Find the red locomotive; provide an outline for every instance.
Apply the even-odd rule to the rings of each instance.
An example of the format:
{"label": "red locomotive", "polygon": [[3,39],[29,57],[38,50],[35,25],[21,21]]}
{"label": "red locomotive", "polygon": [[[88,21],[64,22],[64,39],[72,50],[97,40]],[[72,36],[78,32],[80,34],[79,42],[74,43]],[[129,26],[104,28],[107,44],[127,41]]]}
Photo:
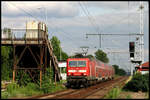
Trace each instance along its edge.
{"label": "red locomotive", "polygon": [[85,86],[83,87],[87,87],[89,85],[96,84],[96,83],[101,81],[104,80],[113,79],[115,72],[114,73],[114,68],[111,66],[104,63],[100,61],[95,59],[83,58],[68,58],[67,61],[67,87],[71,87],[72,85],[78,87],[80,87],[81,84]]}

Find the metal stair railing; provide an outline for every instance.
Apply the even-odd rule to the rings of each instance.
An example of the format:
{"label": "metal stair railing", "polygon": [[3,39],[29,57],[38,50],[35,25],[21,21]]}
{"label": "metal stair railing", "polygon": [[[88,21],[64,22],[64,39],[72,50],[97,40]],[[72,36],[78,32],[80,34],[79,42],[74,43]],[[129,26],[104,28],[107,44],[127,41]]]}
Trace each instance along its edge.
{"label": "metal stair railing", "polygon": [[53,53],[53,48],[50,41],[49,41],[47,37],[46,36],[46,41],[50,55],[52,58],[53,63],[55,68],[55,74],[57,74],[58,80],[62,79],[59,77],[61,77],[58,69],[58,62],[56,57]]}

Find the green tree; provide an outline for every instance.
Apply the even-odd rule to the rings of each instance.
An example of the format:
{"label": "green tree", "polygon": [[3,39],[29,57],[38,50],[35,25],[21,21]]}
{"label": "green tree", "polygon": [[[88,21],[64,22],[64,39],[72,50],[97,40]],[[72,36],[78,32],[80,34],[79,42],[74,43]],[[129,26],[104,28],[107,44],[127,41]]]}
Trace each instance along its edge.
{"label": "green tree", "polygon": [[[61,59],[64,60],[66,60],[68,57],[67,53],[64,52],[60,46],[61,43],[59,39],[55,36],[54,35],[51,39],[52,47],[53,47],[53,51],[59,62],[60,60],[60,55],[61,55]],[[62,54],[60,54],[60,53],[61,53]]]}
{"label": "green tree", "polygon": [[94,56],[90,54],[90,55],[85,56],[88,58],[94,58]]}
{"label": "green tree", "polygon": [[61,53],[61,57],[62,59],[60,60],[67,60],[68,58],[68,57],[67,53],[66,53],[62,51]]}
{"label": "green tree", "polygon": [[1,76],[2,80],[9,80],[12,76],[12,72],[13,60],[13,56],[12,53],[13,55],[12,51],[12,47],[8,46],[1,46]]}
{"label": "green tree", "polygon": [[149,92],[149,73],[142,75],[141,73],[137,73],[133,75],[131,80],[126,84],[125,85],[123,88],[123,90],[133,91],[136,92],[140,91],[145,92]]}
{"label": "green tree", "polygon": [[118,74],[122,76],[125,75],[126,75],[126,71],[122,69],[119,69],[119,70]]}
{"label": "green tree", "polygon": [[53,52],[57,58],[58,60],[60,57],[60,40],[57,40],[59,39],[55,36],[53,36],[51,40],[52,45],[53,49]]}
{"label": "green tree", "polygon": [[113,66],[115,70],[115,74],[118,74],[119,66],[117,65],[111,65]]}
{"label": "green tree", "polygon": [[99,49],[95,52],[95,58],[104,62],[104,63],[108,63],[109,61],[109,60],[106,53]]}
{"label": "green tree", "polygon": [[126,75],[126,71],[124,69],[120,69],[118,65],[111,65],[113,66],[115,70],[115,74],[118,75],[122,75],[120,76]]}

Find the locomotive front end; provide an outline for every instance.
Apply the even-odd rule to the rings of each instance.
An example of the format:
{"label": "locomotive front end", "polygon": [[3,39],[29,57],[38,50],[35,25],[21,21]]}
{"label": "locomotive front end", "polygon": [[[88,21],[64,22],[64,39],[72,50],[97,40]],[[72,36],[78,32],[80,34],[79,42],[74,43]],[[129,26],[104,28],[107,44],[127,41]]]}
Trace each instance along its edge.
{"label": "locomotive front end", "polygon": [[78,87],[82,84],[86,83],[87,77],[89,75],[88,64],[88,59],[86,58],[69,58],[67,61],[67,83],[69,88],[71,85],[77,86],[75,87]]}

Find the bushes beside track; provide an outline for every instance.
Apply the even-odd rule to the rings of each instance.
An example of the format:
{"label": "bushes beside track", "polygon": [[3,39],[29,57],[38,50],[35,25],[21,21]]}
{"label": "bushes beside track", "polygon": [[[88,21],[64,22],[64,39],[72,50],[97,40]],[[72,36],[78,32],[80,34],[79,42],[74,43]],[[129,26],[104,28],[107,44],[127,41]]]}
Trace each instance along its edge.
{"label": "bushes beside track", "polygon": [[149,74],[145,74],[143,75],[139,73],[136,74],[132,76],[134,77],[122,88],[127,91],[132,91],[136,92],[140,91],[145,92],[149,91]]}
{"label": "bushes beside track", "polygon": [[19,86],[19,85],[15,83],[12,83],[8,85],[6,89],[6,91],[2,92],[2,99],[10,98],[15,97],[23,97],[30,96],[34,95],[43,94],[41,90],[40,92],[40,89],[38,85],[33,83],[29,83],[25,86]]}
{"label": "bushes beside track", "polygon": [[[55,92],[60,90],[65,89],[65,86],[63,86],[63,81],[57,82],[56,81],[56,85],[53,78],[53,71],[48,68],[47,67],[45,75],[42,78],[42,85],[40,89],[40,86],[38,84],[29,82],[26,80],[22,81],[25,82],[21,85],[16,84],[18,83],[11,83],[7,86],[6,91],[4,91],[1,93],[2,97],[2,99],[4,99],[16,97],[21,98],[29,96],[38,95],[42,95],[42,94]],[[24,84],[25,83],[27,84]]]}
{"label": "bushes beside track", "polygon": [[34,83],[29,83],[25,86],[20,86],[17,84],[16,83],[12,83],[7,86],[6,91],[1,92],[1,98],[3,99],[12,98],[16,97],[15,98],[17,97],[20,98],[36,95],[42,95],[42,94],[55,92],[66,88],[62,85],[62,82],[57,82],[56,85],[52,83],[53,84],[46,84],[48,83],[43,84],[41,88],[36,84]]}

